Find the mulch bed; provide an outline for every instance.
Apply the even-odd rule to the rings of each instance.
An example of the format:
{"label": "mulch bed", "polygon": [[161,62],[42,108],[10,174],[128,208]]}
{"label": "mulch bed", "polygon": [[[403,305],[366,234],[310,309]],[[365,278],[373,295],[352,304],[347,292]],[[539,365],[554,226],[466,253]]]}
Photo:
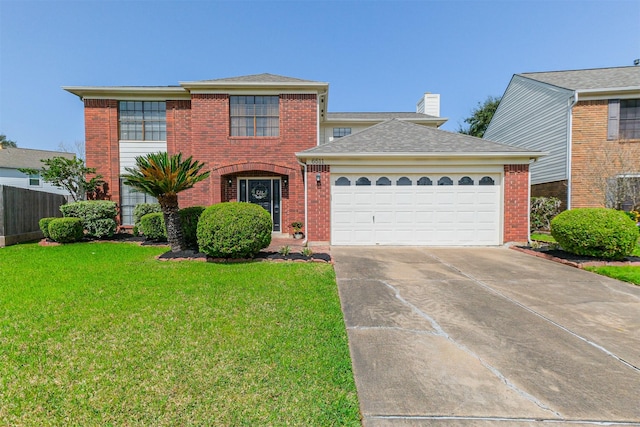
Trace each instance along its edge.
{"label": "mulch bed", "polygon": [[[191,260],[207,262],[226,263],[233,263],[259,261],[271,261],[324,262],[331,263],[332,261],[330,254],[324,253],[313,253],[310,257],[305,256],[301,253],[290,253],[284,256],[278,252],[274,252],[265,250],[259,252],[254,258],[244,259],[236,259],[214,258],[202,253],[192,250],[184,250],[186,251],[174,252],[168,251],[157,257],[160,260]],[[168,242],[162,242],[147,240],[141,236],[136,236],[126,233],[117,233],[110,238],[97,240],[85,239],[86,242],[96,241],[103,242],[130,242],[137,243],[143,246],[166,246]],[[42,239],[39,244],[42,246],[51,246],[60,244],[48,239]]]}
{"label": "mulch bed", "polygon": [[578,268],[582,268],[590,266],[598,267],[603,266],[640,266],[640,257],[632,256],[627,257],[623,260],[619,261],[613,261],[587,256],[571,254],[560,249],[550,249],[546,247],[536,248],[528,246],[512,246],[511,249],[526,253],[532,255],[568,265]]}

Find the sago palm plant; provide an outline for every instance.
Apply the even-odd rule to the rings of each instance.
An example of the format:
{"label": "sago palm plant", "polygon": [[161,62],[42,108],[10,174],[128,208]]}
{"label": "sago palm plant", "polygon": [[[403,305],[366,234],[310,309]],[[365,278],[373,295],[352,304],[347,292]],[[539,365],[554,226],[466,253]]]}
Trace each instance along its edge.
{"label": "sago palm plant", "polygon": [[189,158],[183,160],[181,153],[169,156],[167,152],[158,152],[136,157],[136,168],[125,168],[128,173],[123,175],[125,185],[131,186],[138,191],[145,193],[157,198],[162,210],[167,231],[167,239],[172,252],[183,251],[186,247],[180,222],[178,198],[178,193],[193,187],[197,183],[209,177],[209,171],[201,172],[205,164]]}

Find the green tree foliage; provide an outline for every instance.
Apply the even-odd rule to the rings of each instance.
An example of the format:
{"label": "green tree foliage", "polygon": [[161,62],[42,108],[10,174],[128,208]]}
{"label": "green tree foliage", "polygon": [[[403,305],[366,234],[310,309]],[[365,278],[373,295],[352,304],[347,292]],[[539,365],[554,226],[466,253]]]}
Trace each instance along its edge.
{"label": "green tree foliage", "polygon": [[129,185],[138,191],[145,193],[157,198],[162,210],[167,231],[167,239],[172,251],[176,252],[185,250],[186,246],[181,224],[178,201],[178,193],[193,187],[197,183],[209,177],[209,171],[201,172],[205,164],[195,160],[190,157],[183,160],[181,153],[169,156],[167,152],[160,152],[136,157],[136,168],[125,168],[128,173],[123,175],[125,185]]}
{"label": "green tree foliage", "polygon": [[0,146],[3,148],[15,148],[17,147],[17,143],[15,141],[9,140],[7,139],[6,135],[2,134],[0,134]]}
{"label": "green tree foliage", "polygon": [[95,175],[87,181],[86,176],[95,173],[97,169],[87,167],[82,159],[58,156],[48,159],[43,159],[44,166],[41,170],[22,168],[18,170],[26,174],[40,174],[44,181],[65,189],[70,193],[74,201],[83,200],[87,193],[95,192],[104,182],[101,175]]}
{"label": "green tree foliage", "polygon": [[472,111],[471,116],[465,119],[464,122],[469,126],[459,128],[459,133],[465,134],[477,137],[482,138],[502,98],[489,96],[483,103],[478,103],[478,106]]}

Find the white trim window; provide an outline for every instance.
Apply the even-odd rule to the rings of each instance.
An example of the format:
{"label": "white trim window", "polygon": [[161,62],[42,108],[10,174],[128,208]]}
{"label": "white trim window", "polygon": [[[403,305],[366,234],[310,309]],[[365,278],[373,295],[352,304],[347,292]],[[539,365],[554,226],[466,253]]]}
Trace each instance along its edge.
{"label": "white trim window", "polygon": [[620,139],[624,140],[635,139],[640,139],[640,99],[613,99],[609,101],[608,122],[608,140],[615,140]]}
{"label": "white trim window", "polygon": [[230,120],[231,136],[266,137],[275,137],[279,136],[279,96],[230,96]]}
{"label": "white trim window", "polygon": [[157,101],[119,101],[119,132],[120,140],[129,141],[166,141],[166,103]]}

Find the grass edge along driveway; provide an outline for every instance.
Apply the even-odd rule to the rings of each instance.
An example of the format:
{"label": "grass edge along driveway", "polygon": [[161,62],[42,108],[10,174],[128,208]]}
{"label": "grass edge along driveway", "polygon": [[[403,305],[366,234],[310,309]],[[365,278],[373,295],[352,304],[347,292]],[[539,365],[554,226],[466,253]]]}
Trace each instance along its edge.
{"label": "grass edge along driveway", "polygon": [[29,244],[0,248],[0,419],[9,425],[158,425],[298,425],[303,426],[360,425],[357,398],[343,319],[332,266],[318,263],[262,263],[216,264],[197,262],[161,262],[153,258],[167,249],[163,248],[109,243],[84,243],[50,247]]}

